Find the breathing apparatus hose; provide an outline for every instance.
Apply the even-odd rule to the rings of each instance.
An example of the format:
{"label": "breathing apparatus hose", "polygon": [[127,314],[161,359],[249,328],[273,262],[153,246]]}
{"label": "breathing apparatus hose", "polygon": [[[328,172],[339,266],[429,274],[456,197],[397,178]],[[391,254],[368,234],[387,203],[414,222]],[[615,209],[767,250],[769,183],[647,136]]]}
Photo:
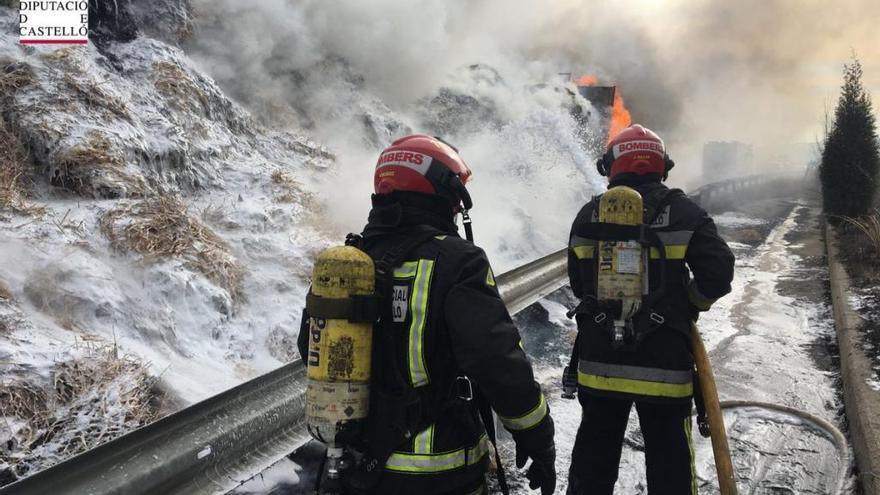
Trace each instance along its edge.
{"label": "breathing apparatus hose", "polygon": [[696,364],[699,383],[702,392],[711,433],[711,439],[721,495],[735,495],[737,491],[722,409],[759,408],[796,417],[815,429],[824,433],[834,444],[840,453],[837,480],[833,495],[844,495],[851,462],[848,443],[843,433],[828,421],[805,411],[782,405],[750,400],[735,400],[719,401],[713,372],[706,350],[696,325],[692,323],[692,342],[694,358]]}

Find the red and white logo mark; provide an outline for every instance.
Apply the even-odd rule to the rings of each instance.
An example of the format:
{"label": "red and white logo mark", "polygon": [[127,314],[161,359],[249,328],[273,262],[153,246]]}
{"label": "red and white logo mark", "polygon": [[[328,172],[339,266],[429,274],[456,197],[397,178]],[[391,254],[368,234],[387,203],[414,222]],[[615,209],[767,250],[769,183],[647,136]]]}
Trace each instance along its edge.
{"label": "red and white logo mark", "polygon": [[20,44],[87,44],[89,32],[88,21],[88,0],[35,0],[18,2],[20,9]]}
{"label": "red and white logo mark", "polygon": [[654,153],[662,157],[664,154],[664,148],[663,144],[655,141],[650,141],[645,140],[641,141],[631,141],[618,144],[614,147],[614,157],[615,159],[625,154],[635,152],[649,152]]}
{"label": "red and white logo mark", "polygon": [[426,172],[431,162],[431,157],[420,153],[400,151],[391,151],[381,155],[377,163],[377,168],[392,166],[399,166],[411,169],[423,174]]}

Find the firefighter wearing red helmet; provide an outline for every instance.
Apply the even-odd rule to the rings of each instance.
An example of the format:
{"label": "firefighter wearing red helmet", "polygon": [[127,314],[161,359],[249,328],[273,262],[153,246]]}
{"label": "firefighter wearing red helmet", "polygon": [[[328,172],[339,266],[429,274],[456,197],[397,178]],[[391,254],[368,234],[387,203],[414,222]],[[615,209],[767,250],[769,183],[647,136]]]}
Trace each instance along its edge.
{"label": "firefighter wearing red helmet", "polygon": [[603,270],[613,269],[604,257],[609,242],[623,242],[621,225],[600,222],[601,195],[594,198],[581,209],[572,225],[567,268],[573,293],[582,301],[572,312],[578,323],[578,335],[564,382],[576,393],[584,411],[572,454],[568,494],[611,494],[616,483],[623,440],[631,409],[635,403],[645,447],[648,491],[651,495],[697,493],[691,432],[691,400],[700,401],[693,380],[694,364],[690,348],[690,322],[730,290],[735,259],[709,215],[679,190],[667,188],[663,183],[674,164],[666,152],[665,145],[655,132],[634,124],[609,141],[607,152],[596,162],[599,173],[609,178],[609,189],[626,185],[641,194],[644,209],[639,243],[657,242],[644,250],[642,300],[636,313],[627,321],[622,334],[615,334],[612,322],[620,308],[609,307],[597,299],[597,283]]}
{"label": "firefighter wearing red helmet", "polygon": [[[374,334],[369,413],[365,435],[356,441],[364,459],[342,479],[348,494],[454,495],[487,493],[485,478],[494,435],[493,410],[514,439],[518,467],[532,459],[527,474],[532,488],[540,488],[543,495],[553,494],[556,484],[554,427],[544,395],[534,377],[530,362],[520,346],[520,335],[501,299],[485,252],[473,244],[467,211],[473,206],[466,185],[472,173],[455,148],[438,138],[419,134],[400,138],[380,154],[375,168],[373,205],[358,244],[376,262],[378,278],[386,265],[388,286]],[[468,239],[460,238],[454,217],[463,214]],[[300,352],[308,352],[301,333]],[[505,486],[503,470],[499,470],[500,485]]]}

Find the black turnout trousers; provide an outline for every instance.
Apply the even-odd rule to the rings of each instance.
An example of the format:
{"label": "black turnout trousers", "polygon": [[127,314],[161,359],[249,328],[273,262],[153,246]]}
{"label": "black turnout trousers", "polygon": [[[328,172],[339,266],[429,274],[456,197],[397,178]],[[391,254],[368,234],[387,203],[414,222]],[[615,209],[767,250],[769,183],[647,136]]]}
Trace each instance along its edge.
{"label": "black turnout trousers", "polygon": [[[633,400],[599,397],[581,393],[579,398],[583,408],[582,422],[578,431],[573,451],[567,495],[612,495],[617,477],[623,441]],[[674,495],[697,494],[691,429],[692,423],[690,403],[682,404],[659,403],[636,401],[635,405],[645,446],[648,489],[649,495]]]}

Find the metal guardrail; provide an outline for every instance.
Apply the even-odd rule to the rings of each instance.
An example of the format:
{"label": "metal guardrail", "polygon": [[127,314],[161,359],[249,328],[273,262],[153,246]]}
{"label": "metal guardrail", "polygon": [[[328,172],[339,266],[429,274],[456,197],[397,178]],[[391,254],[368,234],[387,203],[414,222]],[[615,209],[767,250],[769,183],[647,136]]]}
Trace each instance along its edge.
{"label": "metal guardrail", "polygon": [[567,272],[567,248],[556,252],[504,273],[496,277],[499,291],[510,314],[516,314],[535,302],[543,298],[560,287],[566,282]]}
{"label": "metal guardrail", "polygon": [[[309,438],[304,423],[305,368],[301,361],[296,361],[166,417],[158,421],[1,489],[0,495],[114,494],[125,495],[150,494],[178,495],[226,493],[308,442]],[[496,279],[499,290],[511,314],[515,314],[566,283],[566,250],[561,250],[500,275]]]}
{"label": "metal guardrail", "polygon": [[755,189],[771,180],[771,177],[766,175],[755,175],[751,176],[730,179],[704,185],[689,193],[690,198],[705,208],[709,208],[713,206],[721,200],[728,198],[735,193]]}
{"label": "metal guardrail", "polygon": [[706,210],[715,211],[729,207],[736,203],[760,198],[777,197],[799,192],[804,186],[805,177],[791,174],[760,174],[730,179],[704,185],[688,193],[690,198]]}

